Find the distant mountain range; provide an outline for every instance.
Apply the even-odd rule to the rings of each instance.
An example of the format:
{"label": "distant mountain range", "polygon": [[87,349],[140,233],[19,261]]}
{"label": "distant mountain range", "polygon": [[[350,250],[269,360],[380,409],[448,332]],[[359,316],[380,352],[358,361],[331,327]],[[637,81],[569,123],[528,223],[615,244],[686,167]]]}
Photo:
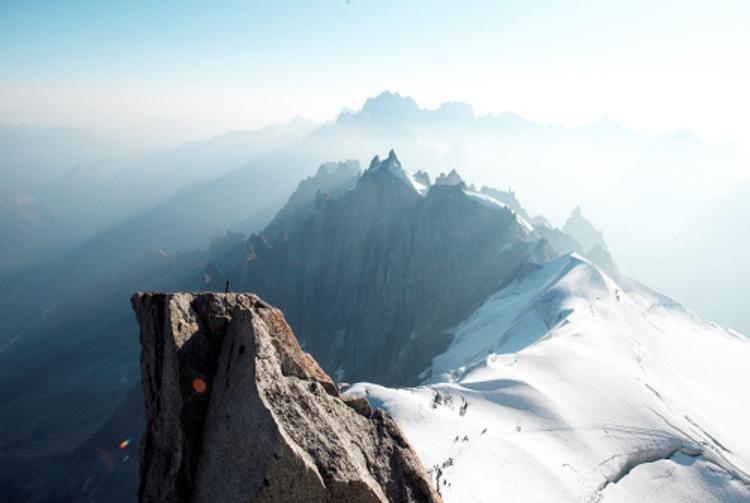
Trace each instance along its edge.
{"label": "distant mountain range", "polygon": [[[743,331],[748,325],[742,301],[745,283],[747,186],[724,198],[717,198],[743,168],[730,146],[710,147],[684,132],[658,137],[636,134],[608,121],[573,129],[538,125],[512,114],[478,117],[467,104],[451,103],[426,111],[409,98],[385,92],[355,112],[343,111],[335,121],[318,127],[303,120],[259,131],[234,133],[157,153],[131,154],[52,171],[47,183],[19,183],[0,191],[0,275],[5,285],[0,295],[0,425],[0,485],[18,499],[68,501],[132,500],[134,450],[113,448],[125,438],[138,436],[139,409],[136,328],[126,300],[135,290],[223,290],[228,279],[232,290],[254,291],[284,310],[303,345],[339,380],[367,380],[396,387],[438,378],[433,358],[452,349],[456,331],[491,296],[513,286],[551,260],[575,253],[578,260],[615,282],[617,291],[643,291],[619,274],[637,274],[647,284],[654,280],[701,313],[704,306]],[[25,493],[27,487],[51,487],[59,477],[67,481],[54,492]],[[513,340],[512,352],[534,342]],[[373,152],[396,153],[370,161]],[[547,331],[560,320],[545,318]],[[721,282],[710,264],[720,264]],[[534,334],[543,327],[528,319]]]}
{"label": "distant mountain range", "polygon": [[[297,119],[287,124],[272,126],[255,131],[234,131],[202,141],[188,143],[163,151],[110,155],[114,149],[95,137],[78,131],[19,128],[0,128],[0,143],[10,146],[0,161],[3,175],[0,179],[0,193],[14,196],[0,196],[0,228],[4,233],[7,248],[0,249],[0,277],[41,265],[68,252],[79,253],[75,246],[88,246],[87,242],[123,225],[127,228],[128,222],[158,207],[171,197],[195,183],[212,179],[238,168],[259,153],[296,141],[310,133],[316,126],[308,121]],[[25,219],[20,213],[18,222],[11,221],[12,211],[21,212],[19,201],[33,201],[36,211],[45,218]],[[14,170],[24,173],[28,181],[21,180],[13,175]],[[138,250],[153,250],[148,242]],[[2,209],[15,201],[15,205],[6,212]]]}
{"label": "distant mountain range", "polygon": [[[580,205],[597,218],[623,271],[650,279],[651,264],[640,243],[663,247],[666,236],[692,219],[699,203],[728,190],[741,171],[746,169],[731,146],[710,147],[683,130],[667,136],[639,135],[607,120],[577,128],[539,125],[507,112],[499,116],[478,116],[466,103],[447,103],[432,111],[421,108],[410,98],[387,92],[366,101],[360,111],[344,111],[333,122],[318,127],[304,120],[251,132],[234,132],[160,152],[123,155],[66,169],[30,191],[13,189],[16,198],[32,201],[41,219],[3,224],[6,245],[0,251],[0,275],[11,285],[47,284],[66,293],[73,284],[79,287],[104,277],[145,253],[161,250],[171,253],[203,246],[229,229],[243,233],[258,232],[274,216],[299,179],[312,173],[310,168],[331,160],[354,159],[365,165],[373,152],[395,149],[405,164],[434,176],[458,168],[465,177],[487,186],[508,187],[522,195],[531,214],[541,211],[559,225],[572,208]],[[35,312],[24,311],[24,318],[36,318],[68,294],[54,296],[22,286],[0,301],[0,313],[16,312],[20,305],[11,299],[24,298],[23,288],[39,298]],[[659,283],[675,296],[697,298],[694,292]],[[15,334],[18,327],[11,323],[7,329]],[[0,342],[8,336],[0,331]]]}
{"label": "distant mountain range", "polygon": [[13,126],[0,124],[0,172],[2,176],[0,183],[2,187],[19,191],[28,191],[44,185],[63,175],[70,170],[79,166],[93,163],[113,154],[120,153],[124,147],[116,142],[86,130],[73,128],[57,127]]}

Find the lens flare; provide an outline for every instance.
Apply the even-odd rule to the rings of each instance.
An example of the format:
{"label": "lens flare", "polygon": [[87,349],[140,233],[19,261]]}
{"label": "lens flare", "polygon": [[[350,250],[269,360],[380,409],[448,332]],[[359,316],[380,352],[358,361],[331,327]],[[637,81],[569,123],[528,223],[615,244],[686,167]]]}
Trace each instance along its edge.
{"label": "lens flare", "polygon": [[195,378],[192,382],[192,386],[195,392],[201,394],[205,392],[207,388],[207,384],[206,383],[203,379],[199,378]]}

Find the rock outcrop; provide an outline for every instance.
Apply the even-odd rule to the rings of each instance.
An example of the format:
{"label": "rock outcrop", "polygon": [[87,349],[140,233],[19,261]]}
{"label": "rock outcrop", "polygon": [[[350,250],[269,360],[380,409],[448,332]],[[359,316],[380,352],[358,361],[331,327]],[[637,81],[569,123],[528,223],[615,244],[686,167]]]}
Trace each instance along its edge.
{"label": "rock outcrop", "polygon": [[606,243],[602,232],[594,227],[592,223],[583,216],[579,205],[572,212],[562,229],[563,232],[567,234],[580,243],[584,250],[589,250],[595,247],[600,246],[606,249]]}
{"label": "rock outcrop", "polygon": [[139,497],[141,502],[379,502],[432,502],[440,500],[421,464],[394,421],[379,409],[372,412],[366,401],[341,398],[336,384],[299,345],[281,312],[252,294],[169,294],[148,293],[136,295],[131,299],[141,327],[141,366],[147,425],[142,442]]}
{"label": "rock outcrop", "polygon": [[435,185],[460,185],[464,183],[463,179],[461,177],[455,169],[452,169],[448,174],[442,173],[437,177],[435,181]]}
{"label": "rock outcrop", "polygon": [[562,230],[566,234],[574,239],[580,244],[581,250],[574,250],[582,253],[583,255],[605,271],[608,275],[615,276],[620,275],[606,244],[603,233],[594,227],[592,223],[583,216],[580,206],[575,208],[566,222]]}

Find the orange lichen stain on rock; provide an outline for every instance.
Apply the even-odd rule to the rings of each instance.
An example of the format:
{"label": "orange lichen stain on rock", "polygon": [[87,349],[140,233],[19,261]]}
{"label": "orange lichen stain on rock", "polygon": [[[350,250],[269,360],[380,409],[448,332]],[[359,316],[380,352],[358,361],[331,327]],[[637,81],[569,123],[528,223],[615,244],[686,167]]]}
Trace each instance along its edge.
{"label": "orange lichen stain on rock", "polygon": [[207,385],[205,381],[203,379],[199,378],[195,378],[192,382],[192,387],[195,392],[200,394],[204,393],[207,389]]}

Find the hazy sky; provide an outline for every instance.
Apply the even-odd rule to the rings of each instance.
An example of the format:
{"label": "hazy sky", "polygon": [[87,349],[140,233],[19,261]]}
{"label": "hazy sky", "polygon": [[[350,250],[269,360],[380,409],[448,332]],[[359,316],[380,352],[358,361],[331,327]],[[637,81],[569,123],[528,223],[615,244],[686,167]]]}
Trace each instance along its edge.
{"label": "hazy sky", "polygon": [[750,146],[750,62],[750,1],[527,2],[523,1],[323,1],[287,2],[145,1],[141,2],[0,0],[0,123],[81,126],[128,134],[139,141],[166,142],[200,137],[229,129],[256,127],[301,115],[320,121],[332,118],[343,107],[358,108],[365,98],[388,89],[412,96],[423,106],[432,107],[449,100],[469,101],[479,113],[497,113],[510,110],[537,121],[567,125],[581,124],[606,115],[638,131],[665,132],[684,126],[708,141],[740,141],[746,149]]}

